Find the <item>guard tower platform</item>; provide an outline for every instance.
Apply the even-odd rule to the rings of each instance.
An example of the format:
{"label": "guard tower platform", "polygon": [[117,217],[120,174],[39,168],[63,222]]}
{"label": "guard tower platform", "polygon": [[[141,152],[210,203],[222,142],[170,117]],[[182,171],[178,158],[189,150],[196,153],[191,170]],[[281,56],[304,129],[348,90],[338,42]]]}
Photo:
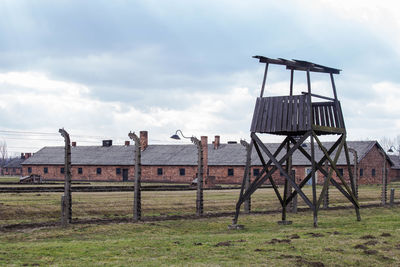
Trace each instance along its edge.
{"label": "guard tower platform", "polygon": [[[250,153],[254,146],[258,156],[263,165],[263,169],[257,177],[250,184],[249,171],[250,167],[249,156],[247,160],[246,167],[239,199],[236,205],[236,212],[233,221],[233,227],[237,222],[241,205],[246,201],[250,201],[250,197],[265,181],[269,180],[282,206],[282,223],[286,225],[286,208],[296,195],[300,195],[306,204],[313,210],[314,218],[314,226],[317,227],[317,218],[318,210],[330,184],[334,185],[355,207],[357,217],[360,221],[359,205],[354,193],[355,189],[346,140],[346,129],[340,103],[338,99],[333,74],[340,74],[340,69],[332,68],[306,61],[298,60],[274,59],[261,56],[254,56],[261,63],[265,63],[265,70],[260,95],[256,100],[253,116],[250,129],[251,134]],[[284,66],[290,73],[290,79],[289,94],[285,96],[275,96],[265,97],[264,94],[268,69],[271,64]],[[333,97],[319,95],[312,92],[310,74],[314,72],[328,74],[332,85]],[[311,171],[304,179],[297,183],[292,170],[292,155],[297,149],[310,161]],[[270,152],[257,135],[267,134],[287,136],[275,152]],[[293,95],[294,77],[295,70],[306,74],[308,92],[302,92],[298,95]],[[351,187],[350,189],[336,165],[343,148],[345,153]],[[337,135],[339,139],[329,148],[325,148],[318,137],[323,135]],[[276,183],[272,177],[273,172],[278,171],[285,177],[284,192],[281,194]],[[316,171],[321,172],[325,177],[323,187],[318,199],[316,192]],[[302,188],[312,178],[312,195],[311,199],[303,192]],[[317,161],[315,157],[315,140],[319,148],[325,155]],[[307,140],[311,146],[310,154],[305,150],[302,145]],[[283,149],[286,149],[286,154],[282,157],[278,156]],[[334,172],[341,182],[338,182],[332,178]],[[323,167],[324,162],[328,168]]]}

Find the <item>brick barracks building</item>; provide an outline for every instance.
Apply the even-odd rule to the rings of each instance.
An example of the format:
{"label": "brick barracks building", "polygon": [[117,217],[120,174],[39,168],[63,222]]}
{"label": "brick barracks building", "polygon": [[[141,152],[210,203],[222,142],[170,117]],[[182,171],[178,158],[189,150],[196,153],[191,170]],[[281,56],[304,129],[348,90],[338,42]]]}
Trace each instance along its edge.
{"label": "brick barracks building", "polygon": [[[122,145],[113,145],[111,141],[103,142],[103,146],[79,146],[73,141],[71,150],[72,156],[72,179],[83,181],[131,181],[134,177],[134,148],[128,140]],[[142,149],[142,182],[149,182],[191,183],[197,176],[197,146],[191,144],[183,145],[149,145],[147,131],[141,131],[140,138]],[[201,138],[203,144],[204,158],[204,175],[206,183],[215,184],[226,184],[241,183],[244,173],[246,154],[246,148],[236,142],[220,143],[220,137],[216,136],[212,144],[208,144],[206,136]],[[388,157],[384,158],[385,153],[377,141],[349,141],[348,146],[357,152],[357,164],[359,184],[375,184],[382,183],[382,174],[385,159],[389,183],[392,178],[397,178],[400,174],[397,169],[391,169],[395,163]],[[44,147],[22,163],[22,175],[36,174],[47,180],[64,180],[64,146],[59,147]],[[298,150],[293,156],[292,164],[297,182],[305,177],[310,168],[308,161]],[[251,167],[251,180],[262,170],[262,165],[253,148]],[[344,153],[343,151],[338,160],[339,171],[343,172],[345,179],[349,179]],[[280,144],[270,142],[267,146],[270,151],[275,151]],[[281,184],[284,180],[279,171],[274,173],[273,178],[278,180]],[[322,183],[324,178],[322,174],[317,172],[317,183]],[[323,156],[323,152],[318,150],[316,154],[316,161]],[[351,163],[354,168],[354,158],[350,152]],[[309,146],[302,148],[309,150]]]}
{"label": "brick barracks building", "polygon": [[22,176],[22,162],[29,158],[31,155],[31,153],[21,153],[21,156],[16,158],[11,159],[4,167],[2,171],[2,175],[15,176]]}

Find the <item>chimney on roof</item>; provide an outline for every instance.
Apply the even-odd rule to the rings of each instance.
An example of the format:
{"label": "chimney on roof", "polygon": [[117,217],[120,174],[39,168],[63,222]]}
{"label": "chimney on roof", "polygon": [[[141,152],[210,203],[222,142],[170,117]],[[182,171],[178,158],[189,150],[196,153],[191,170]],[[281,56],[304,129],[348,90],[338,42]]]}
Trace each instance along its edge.
{"label": "chimney on roof", "polygon": [[28,159],[30,156],[31,158],[31,153],[25,153],[25,157],[23,158]]}
{"label": "chimney on roof", "polygon": [[73,142],[72,143],[72,147],[76,147],[77,143],[75,141]]}
{"label": "chimney on roof", "polygon": [[112,140],[103,140],[102,143],[103,147],[108,147],[112,146]]}
{"label": "chimney on roof", "polygon": [[148,132],[146,131],[140,131],[140,138],[141,150],[143,151],[147,148],[148,144]]}
{"label": "chimney on roof", "polygon": [[215,139],[213,143],[214,145],[214,149],[218,149],[220,144],[220,137],[221,136],[217,135],[216,134]]}
{"label": "chimney on roof", "polygon": [[25,158],[24,153],[21,153],[21,159],[24,159]]}
{"label": "chimney on roof", "polygon": [[130,141],[125,141],[125,146],[129,146],[130,145]]}

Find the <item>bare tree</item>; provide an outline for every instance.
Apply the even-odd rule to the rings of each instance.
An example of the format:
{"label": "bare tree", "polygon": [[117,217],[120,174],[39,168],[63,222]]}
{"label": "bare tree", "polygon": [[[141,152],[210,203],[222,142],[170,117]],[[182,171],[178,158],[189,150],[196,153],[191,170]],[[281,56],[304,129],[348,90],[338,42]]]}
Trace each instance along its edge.
{"label": "bare tree", "polygon": [[3,168],[6,163],[6,160],[8,156],[7,148],[7,144],[5,140],[1,141],[0,142],[0,165],[1,173],[3,173]]}

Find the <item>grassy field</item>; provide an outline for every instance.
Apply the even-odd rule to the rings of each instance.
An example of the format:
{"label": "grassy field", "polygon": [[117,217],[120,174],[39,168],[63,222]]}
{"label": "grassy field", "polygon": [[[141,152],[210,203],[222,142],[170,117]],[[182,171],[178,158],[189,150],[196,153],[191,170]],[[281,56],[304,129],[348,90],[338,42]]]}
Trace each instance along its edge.
{"label": "grassy field", "polygon": [[242,215],[239,222],[245,225],[245,230],[228,230],[227,226],[231,221],[231,217],[190,220],[94,225],[77,224],[65,229],[56,227],[29,229],[0,233],[0,266],[80,266],[84,265],[91,266],[105,265],[110,266],[160,266],[164,265],[187,266],[346,266],[400,266],[400,207],[390,208],[380,208],[362,209],[362,222],[355,221],[354,211],[347,209],[321,212],[319,228],[312,228],[312,216],[310,212],[303,212],[290,216],[294,224],[286,226],[278,225],[279,215]]}

